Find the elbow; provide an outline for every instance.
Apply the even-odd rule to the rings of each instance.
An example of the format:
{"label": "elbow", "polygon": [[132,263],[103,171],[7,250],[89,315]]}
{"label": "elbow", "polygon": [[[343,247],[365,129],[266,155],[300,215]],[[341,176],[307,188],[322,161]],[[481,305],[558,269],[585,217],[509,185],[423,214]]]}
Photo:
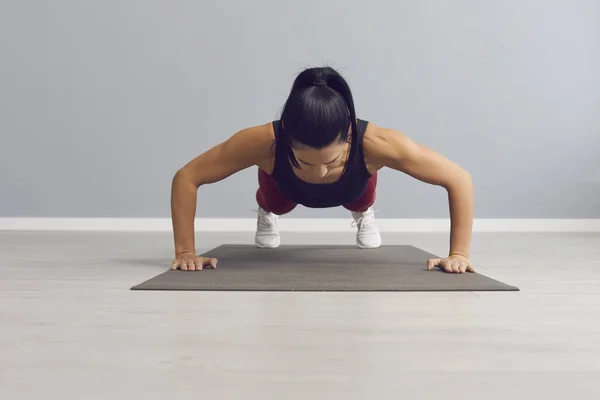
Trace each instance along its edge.
{"label": "elbow", "polygon": [[468,184],[471,188],[473,185],[472,175],[468,172],[469,171],[464,170],[463,171],[463,172],[465,176],[463,179],[465,182],[465,184]]}
{"label": "elbow", "polygon": [[174,174],[171,182],[172,188],[174,188],[181,185],[189,185],[193,184],[193,181],[191,177],[184,167],[180,169]]}
{"label": "elbow", "polygon": [[463,186],[472,187],[473,183],[472,176],[468,170],[461,168],[456,175],[456,179],[454,179],[454,184],[456,185]]}
{"label": "elbow", "polygon": [[446,190],[449,192],[462,192],[466,191],[473,192],[473,181],[472,176],[467,170],[462,170],[458,173],[444,185]]}
{"label": "elbow", "polygon": [[180,169],[176,171],[172,178],[172,183],[173,185],[180,181],[184,179],[185,175],[185,173],[183,169]]}

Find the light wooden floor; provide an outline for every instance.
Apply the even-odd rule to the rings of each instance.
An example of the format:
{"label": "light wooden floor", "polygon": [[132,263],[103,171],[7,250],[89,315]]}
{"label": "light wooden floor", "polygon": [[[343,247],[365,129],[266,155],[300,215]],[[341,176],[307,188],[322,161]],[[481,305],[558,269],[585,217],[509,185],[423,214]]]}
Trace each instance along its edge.
{"label": "light wooden floor", "polygon": [[[128,288],[165,270],[171,260],[171,235],[163,234],[67,233],[28,233],[0,232],[0,399],[84,398],[105,400],[111,395],[119,399],[384,399],[600,399],[600,234],[475,234],[473,241],[473,259],[479,272],[520,287],[521,292],[499,293],[297,293],[133,292]],[[384,243],[411,244],[435,253],[447,252],[447,235],[384,235]],[[282,235],[283,243],[353,243],[352,235]],[[252,234],[216,234],[198,237],[207,249],[222,243],[251,243]]]}

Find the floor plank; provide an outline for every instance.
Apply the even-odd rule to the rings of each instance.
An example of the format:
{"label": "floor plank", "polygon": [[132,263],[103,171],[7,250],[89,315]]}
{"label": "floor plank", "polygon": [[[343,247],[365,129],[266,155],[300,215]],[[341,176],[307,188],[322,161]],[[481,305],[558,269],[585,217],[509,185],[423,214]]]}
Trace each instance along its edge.
{"label": "floor plank", "polygon": [[[170,261],[173,240],[168,234],[0,232],[0,398],[21,399],[74,395],[95,398],[141,396],[147,399],[184,398],[206,395],[218,398],[305,399],[309,397],[334,399],[394,398],[401,397],[422,399],[453,398],[472,399],[541,398],[597,398],[600,393],[600,265],[600,234],[474,234],[472,259],[483,274],[520,287],[521,292],[427,293],[130,292],[129,287],[162,272]],[[411,244],[440,255],[447,251],[446,234],[386,234],[383,240],[393,244]],[[283,234],[285,243],[352,243],[353,235]],[[251,243],[252,234],[199,234],[200,248],[208,249],[223,243]]]}

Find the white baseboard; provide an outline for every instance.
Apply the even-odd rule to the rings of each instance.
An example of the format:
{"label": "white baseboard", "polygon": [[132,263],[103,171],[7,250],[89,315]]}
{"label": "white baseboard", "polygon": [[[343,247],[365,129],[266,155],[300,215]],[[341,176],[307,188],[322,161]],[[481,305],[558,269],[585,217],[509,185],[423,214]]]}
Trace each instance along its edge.
{"label": "white baseboard", "polygon": [[[0,231],[109,231],[132,232],[168,232],[172,230],[170,218],[0,218]],[[600,232],[600,219],[474,219],[473,232]],[[286,218],[279,218],[278,227],[281,232],[342,232],[355,230],[350,219],[310,219]],[[381,232],[448,232],[450,227],[450,221],[446,219],[378,219],[377,223]],[[254,231],[256,227],[256,219],[250,218],[217,218],[213,219],[199,218],[195,221],[196,232],[227,232]]]}

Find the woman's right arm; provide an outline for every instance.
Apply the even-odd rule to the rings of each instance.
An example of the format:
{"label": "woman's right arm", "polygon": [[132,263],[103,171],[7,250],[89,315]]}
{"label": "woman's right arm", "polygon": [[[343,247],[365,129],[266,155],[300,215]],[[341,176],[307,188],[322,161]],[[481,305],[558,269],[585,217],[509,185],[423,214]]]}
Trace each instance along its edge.
{"label": "woman's right arm", "polygon": [[196,157],[176,172],[172,180],[171,193],[171,209],[176,261],[184,254],[195,255],[195,240],[194,221],[196,212],[197,194],[198,188],[203,185],[220,181],[239,171],[255,165],[260,167],[267,168],[270,161],[270,150],[274,140],[271,124],[266,124],[241,130],[228,139]]}

